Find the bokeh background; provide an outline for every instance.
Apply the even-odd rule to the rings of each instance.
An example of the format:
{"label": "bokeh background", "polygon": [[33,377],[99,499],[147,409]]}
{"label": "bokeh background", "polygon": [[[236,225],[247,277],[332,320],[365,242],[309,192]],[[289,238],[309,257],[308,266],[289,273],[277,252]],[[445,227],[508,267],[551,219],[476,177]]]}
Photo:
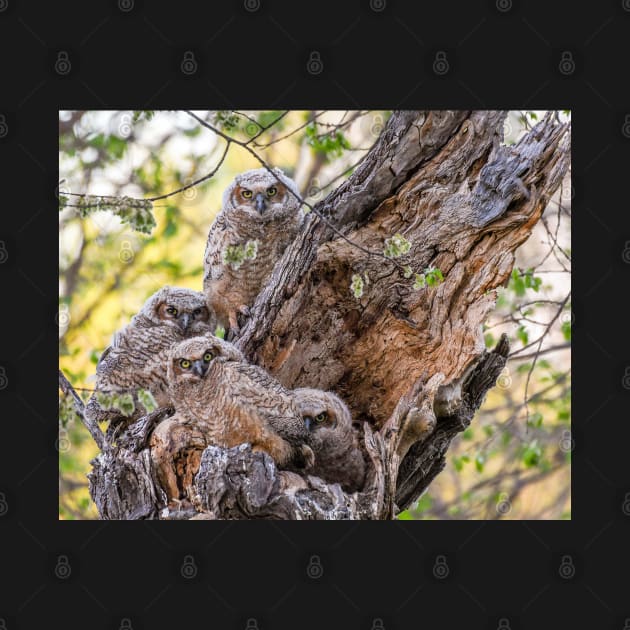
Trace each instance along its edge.
{"label": "bokeh background", "polygon": [[[238,172],[260,166],[253,156],[236,143],[224,154],[226,141],[201,125],[185,112],[63,111],[59,113],[59,366],[85,400],[93,389],[96,362],[115,331],[127,323],[151,294],[166,283],[201,290],[203,254],[209,227],[220,208],[222,192]],[[518,250],[515,269],[508,285],[499,291],[498,306],[484,327],[487,347],[493,347],[502,332],[508,333],[513,348],[510,361],[469,429],[457,438],[448,453],[447,467],[418,502],[398,517],[402,519],[568,519],[571,513],[571,354],[571,188],[570,173],[526,243]],[[385,111],[268,111],[195,111],[196,115],[233,137],[246,142],[268,163],[280,167],[295,179],[305,199],[314,204],[348,177],[379,135],[391,112]],[[86,475],[98,448],[60,393],[59,476],[59,518],[64,519],[96,519],[98,515],[88,493]],[[196,186],[153,202],[156,226],[149,235],[138,232],[111,210],[77,211],[75,193],[143,198],[166,195],[207,175],[219,166],[214,175]],[[512,111],[505,120],[505,144],[512,144],[546,113],[539,111]],[[565,121],[571,114],[564,110],[553,114]]]}

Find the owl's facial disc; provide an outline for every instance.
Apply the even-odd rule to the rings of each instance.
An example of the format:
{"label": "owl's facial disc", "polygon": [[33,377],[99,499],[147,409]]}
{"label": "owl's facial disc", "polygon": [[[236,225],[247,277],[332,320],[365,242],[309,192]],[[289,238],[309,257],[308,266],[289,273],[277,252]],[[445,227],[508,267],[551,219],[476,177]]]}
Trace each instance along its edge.
{"label": "owl's facial disc", "polygon": [[175,372],[179,374],[188,380],[197,381],[205,376],[208,370],[209,365],[209,361],[206,354],[202,359],[192,359],[185,358],[175,359],[174,362]]}

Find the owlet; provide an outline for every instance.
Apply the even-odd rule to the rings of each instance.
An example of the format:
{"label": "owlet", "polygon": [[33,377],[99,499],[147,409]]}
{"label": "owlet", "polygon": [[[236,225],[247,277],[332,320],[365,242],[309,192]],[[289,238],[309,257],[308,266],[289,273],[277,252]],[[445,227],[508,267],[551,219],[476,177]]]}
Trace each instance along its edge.
{"label": "owlet", "polygon": [[[138,389],[151,391],[159,407],[170,405],[166,372],[168,353],[172,345],[184,339],[213,331],[215,327],[215,320],[208,309],[203,293],[188,289],[165,286],[150,297],[128,325],[115,333],[111,344],[103,353],[97,365],[95,391],[86,408],[86,412],[98,421],[113,420],[122,417],[118,409],[102,409],[97,400],[99,394],[119,394],[130,393],[134,398]],[[137,407],[131,417],[138,417],[144,413],[144,409]]]}
{"label": "owlet", "polygon": [[210,310],[216,313],[220,324],[234,332],[239,331],[238,314],[247,315],[257,296],[267,281],[275,265],[288,245],[295,237],[303,220],[296,184],[279,169],[275,167],[271,173],[265,167],[240,173],[224,193],[222,209],[210,228],[204,259],[204,291]]}
{"label": "owlet", "polygon": [[319,477],[329,483],[339,483],[347,492],[355,492],[363,487],[365,472],[365,463],[352,422],[351,414],[345,403],[335,393],[309,388],[297,388],[293,393],[306,425],[311,434],[311,446],[315,454],[315,464],[307,473]]}
{"label": "owlet", "polygon": [[291,394],[262,368],[247,363],[241,353],[231,344],[211,335],[184,340],[170,350],[168,369],[170,395],[176,414],[202,431],[208,443],[228,448],[248,442],[254,451],[266,451],[280,467],[295,460],[299,463],[312,464],[313,452],[308,446],[309,434]]}

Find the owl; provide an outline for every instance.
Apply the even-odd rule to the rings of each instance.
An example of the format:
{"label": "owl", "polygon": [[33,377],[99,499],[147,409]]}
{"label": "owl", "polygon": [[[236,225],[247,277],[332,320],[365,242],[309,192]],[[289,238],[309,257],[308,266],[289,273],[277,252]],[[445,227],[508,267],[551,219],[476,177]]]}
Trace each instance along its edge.
{"label": "owl", "polygon": [[[97,400],[97,394],[120,393],[134,393],[139,389],[150,390],[159,406],[169,406],[169,398],[166,365],[169,351],[172,345],[186,338],[212,332],[215,327],[215,321],[205,302],[203,293],[183,288],[165,286],[150,297],[128,325],[115,333],[111,344],[103,353],[97,365],[95,394],[90,400],[85,411],[93,418],[99,421],[120,419],[121,415],[117,409],[102,409]],[[144,409],[137,409],[131,418],[141,416]]]}
{"label": "owl", "polygon": [[308,472],[330,483],[339,483],[348,493],[360,490],[363,486],[365,475],[365,463],[352,422],[351,414],[345,403],[335,393],[309,388],[294,389],[293,394],[302,415],[305,425],[311,434],[310,444],[315,454],[315,464]]}
{"label": "owl", "polygon": [[220,324],[229,328],[232,333],[239,331],[238,314],[247,315],[258,294],[267,281],[275,265],[288,245],[296,236],[303,220],[296,184],[279,169],[275,167],[271,173],[265,167],[240,173],[224,193],[222,209],[210,228],[204,259],[204,289],[209,309],[216,313]]}
{"label": "owl", "polygon": [[204,443],[228,448],[244,443],[250,443],[253,451],[266,451],[280,467],[290,463],[307,467],[313,464],[313,453],[308,445],[309,433],[290,392],[260,367],[248,364],[241,353],[231,344],[211,335],[184,340],[174,346],[169,353],[168,376],[171,398],[179,424],[187,424],[203,435]]}

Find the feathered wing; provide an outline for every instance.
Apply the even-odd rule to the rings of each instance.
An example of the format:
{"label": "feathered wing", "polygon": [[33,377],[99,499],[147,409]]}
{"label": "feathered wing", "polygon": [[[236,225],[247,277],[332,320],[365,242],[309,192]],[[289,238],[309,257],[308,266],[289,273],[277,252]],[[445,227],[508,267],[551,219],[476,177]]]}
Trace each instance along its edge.
{"label": "feathered wing", "polygon": [[[242,363],[234,363],[233,367],[239,379],[249,380],[254,386],[244,389],[242,402],[255,409],[258,414],[267,421],[271,428],[290,443],[294,445],[300,445],[308,442],[309,434],[299,411],[287,389],[263,369],[258,366]],[[272,395],[262,396],[258,392],[266,392]],[[250,391],[251,395],[247,395],[246,391]]]}
{"label": "feathered wing", "polygon": [[228,224],[225,216],[222,211],[216,218],[209,231],[208,238],[204,255],[204,287],[206,287],[209,281],[219,279],[223,274],[225,266],[223,262],[223,251],[227,243],[228,233]]}
{"label": "feathered wing", "polygon": [[[103,351],[96,368],[96,391],[88,403],[86,410],[90,417],[100,422],[117,420],[122,417],[118,409],[102,409],[97,400],[98,393],[131,393],[134,398],[135,411],[130,418],[140,417],[146,411],[138,402],[136,393],[138,389],[147,389],[152,393],[159,405],[167,404],[168,383],[166,377],[165,363],[170,347],[177,339],[177,333],[173,330],[148,325],[141,331],[136,327],[138,319],[115,333],[112,343]],[[156,331],[152,338],[150,352],[139,336],[152,335],[152,327]]]}

